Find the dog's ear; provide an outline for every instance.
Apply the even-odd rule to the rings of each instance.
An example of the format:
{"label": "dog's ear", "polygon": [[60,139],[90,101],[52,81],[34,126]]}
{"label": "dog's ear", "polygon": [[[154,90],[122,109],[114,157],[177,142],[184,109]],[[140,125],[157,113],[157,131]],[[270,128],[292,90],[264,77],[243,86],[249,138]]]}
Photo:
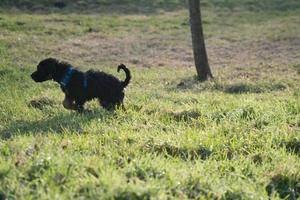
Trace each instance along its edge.
{"label": "dog's ear", "polygon": [[51,63],[49,66],[48,71],[49,69],[49,74],[53,75],[52,76],[56,74],[58,70],[58,63]]}
{"label": "dog's ear", "polygon": [[46,73],[52,75],[52,76],[57,72],[58,64],[59,66],[59,61],[56,59],[52,58],[48,58],[44,60],[39,64],[39,65],[43,67],[43,71],[44,69]]}
{"label": "dog's ear", "polygon": [[52,79],[55,77],[57,72],[59,63],[58,60],[57,60],[53,58],[48,58],[43,60],[38,64],[37,68],[36,75],[34,75],[35,79],[38,81],[44,81]]}

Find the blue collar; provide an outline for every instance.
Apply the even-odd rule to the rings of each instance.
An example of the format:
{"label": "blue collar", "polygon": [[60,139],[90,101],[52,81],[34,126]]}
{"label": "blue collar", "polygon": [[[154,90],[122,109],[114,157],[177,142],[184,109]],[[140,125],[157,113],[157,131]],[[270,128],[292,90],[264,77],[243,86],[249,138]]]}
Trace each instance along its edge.
{"label": "blue collar", "polygon": [[60,82],[61,87],[66,87],[70,80],[72,76],[75,71],[73,68],[69,68],[67,72],[63,78]]}
{"label": "blue collar", "polygon": [[83,84],[85,89],[87,89],[88,85],[88,83],[86,75],[84,73],[84,80]]}
{"label": "blue collar", "polygon": [[[65,88],[69,82],[72,76],[76,70],[72,68],[69,68],[67,72],[63,78],[61,82],[60,80],[60,84],[62,88]],[[85,89],[88,87],[88,83],[86,75],[84,73],[84,80],[83,85]]]}

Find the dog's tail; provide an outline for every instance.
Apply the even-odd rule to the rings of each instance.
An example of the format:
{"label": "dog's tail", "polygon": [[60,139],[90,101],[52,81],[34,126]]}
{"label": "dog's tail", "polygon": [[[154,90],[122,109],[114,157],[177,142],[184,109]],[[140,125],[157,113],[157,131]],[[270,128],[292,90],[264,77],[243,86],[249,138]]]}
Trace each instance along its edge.
{"label": "dog's tail", "polygon": [[125,88],[129,83],[131,79],[131,74],[129,70],[124,64],[120,64],[118,67],[118,71],[117,69],[118,73],[121,69],[124,70],[125,74],[126,74],[126,78],[122,83],[123,88]]}

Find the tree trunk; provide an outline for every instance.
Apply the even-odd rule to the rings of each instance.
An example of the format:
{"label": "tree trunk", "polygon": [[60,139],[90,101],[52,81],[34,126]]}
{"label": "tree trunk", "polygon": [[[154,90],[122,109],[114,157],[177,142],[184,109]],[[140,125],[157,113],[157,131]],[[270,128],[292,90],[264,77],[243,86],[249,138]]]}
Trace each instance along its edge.
{"label": "tree trunk", "polygon": [[195,64],[197,72],[198,79],[201,81],[206,81],[209,77],[213,78],[208,62],[204,39],[202,26],[201,17],[200,4],[200,0],[189,0],[189,4],[190,22],[192,38],[194,56]]}

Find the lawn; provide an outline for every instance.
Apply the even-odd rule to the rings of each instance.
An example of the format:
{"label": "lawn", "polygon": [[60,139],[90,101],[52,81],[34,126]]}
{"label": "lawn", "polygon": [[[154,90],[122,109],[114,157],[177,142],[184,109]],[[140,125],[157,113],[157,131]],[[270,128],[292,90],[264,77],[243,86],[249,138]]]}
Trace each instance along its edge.
{"label": "lawn", "polygon": [[[196,80],[192,52],[188,13],[185,2],[177,0],[127,0],[63,1],[27,1],[23,0],[13,1],[3,0],[0,4],[0,199],[178,199],[300,199],[300,2],[296,0],[210,0],[202,1],[203,23],[209,60],[215,79],[201,83]],[[30,77],[39,61],[47,57],[54,57],[68,62],[84,71],[92,68],[108,72],[124,79],[124,74],[116,71],[119,63],[127,64],[134,78],[126,90],[125,110],[118,110],[114,113],[103,110],[94,100],[86,105],[93,112],[81,114],[65,110],[62,105],[63,95],[58,84],[51,82],[36,84]]]}

